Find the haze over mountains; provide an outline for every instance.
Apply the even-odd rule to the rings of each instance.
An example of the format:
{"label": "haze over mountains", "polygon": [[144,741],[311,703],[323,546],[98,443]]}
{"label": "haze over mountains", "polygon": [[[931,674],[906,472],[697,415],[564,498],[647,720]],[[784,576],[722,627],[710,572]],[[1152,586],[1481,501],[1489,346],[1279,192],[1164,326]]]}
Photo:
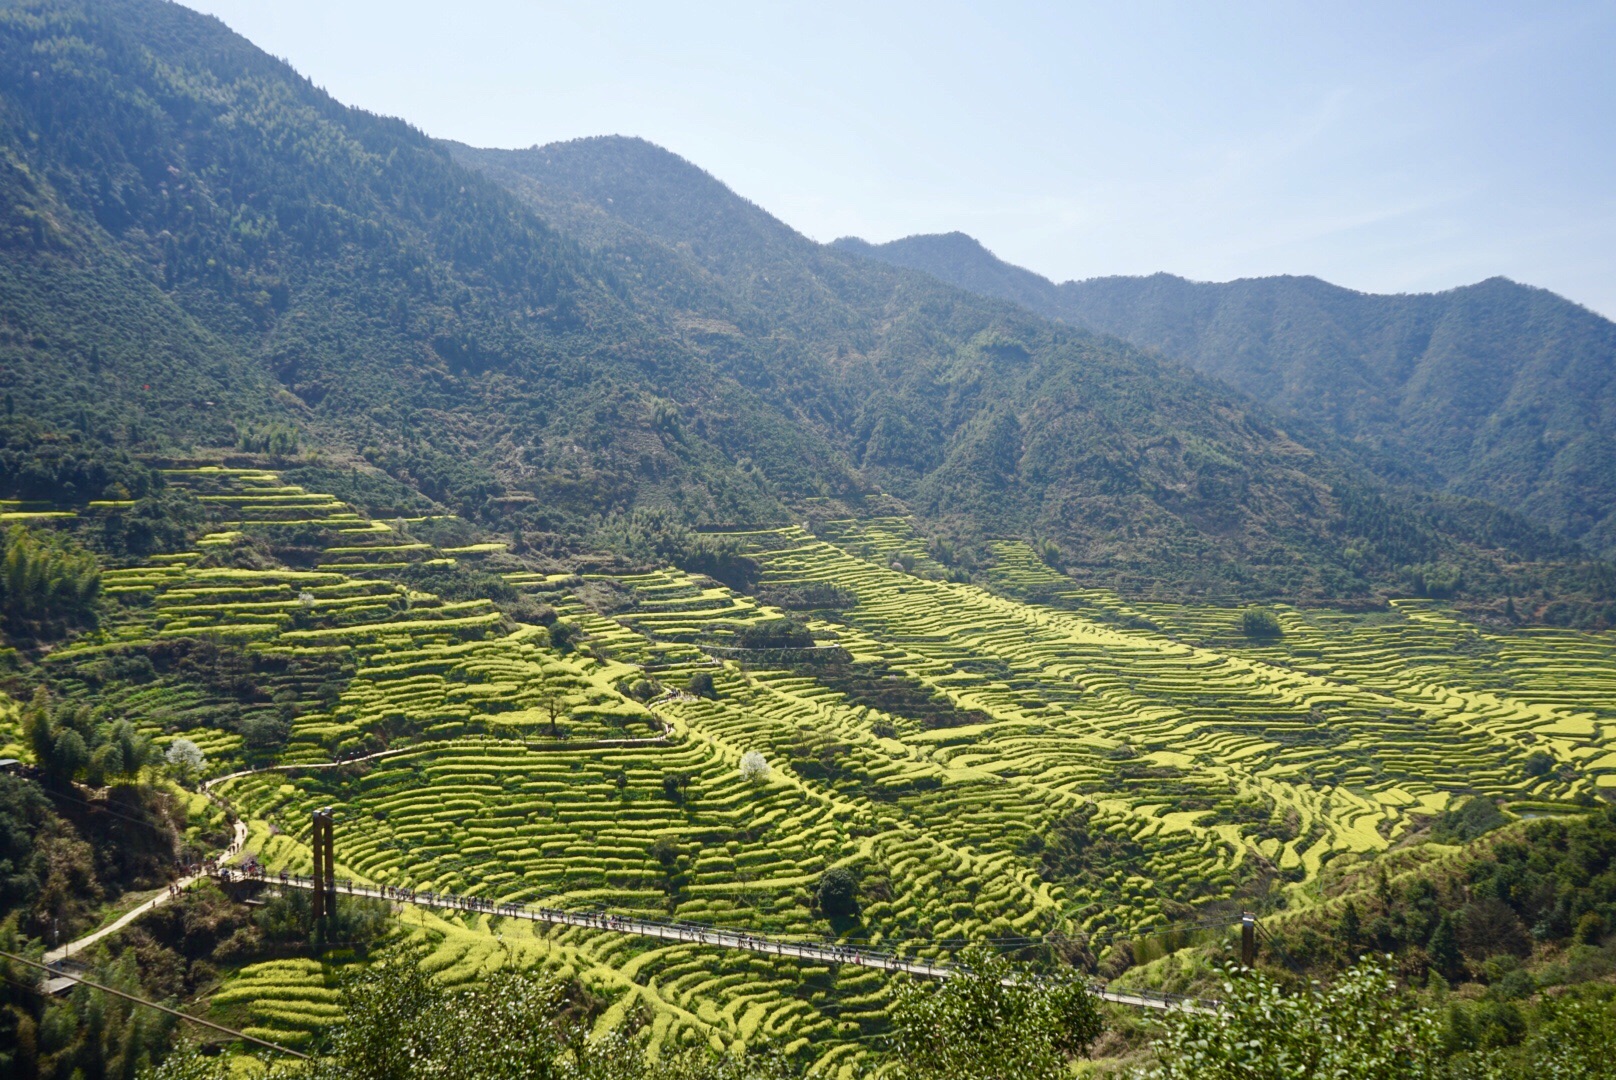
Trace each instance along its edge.
{"label": "haze over mountains", "polygon": [[1372,451],[1370,461],[1389,478],[1499,502],[1607,555],[1616,549],[1611,483],[1616,474],[1616,324],[1549,291],[1498,278],[1437,294],[1381,296],[1359,293],[1310,277],[1281,277],[1201,284],[1166,274],[1056,283],[1003,261],[963,233],[910,237],[875,246],[850,237],[836,242],[839,249],[928,273],[977,294],[1005,299],[1052,318],[1083,326],[1176,359],[1238,387],[1286,415],[1305,418]]}
{"label": "haze over mountains", "polygon": [[[82,9],[51,3],[6,8],[0,27],[0,89],[7,227],[0,251],[0,378],[21,415],[147,452],[233,444],[247,428],[286,425],[342,468],[367,467],[488,527],[562,551],[602,544],[602,525],[637,511],[695,524],[797,520],[912,509],[965,556],[979,538],[1006,534],[1050,541],[1051,557],[1079,574],[1231,595],[1349,596],[1461,578],[1485,596],[1544,587],[1543,560],[1586,582],[1574,536],[1605,545],[1610,517],[1608,379],[1599,320],[1531,290],[1537,360],[1493,373],[1494,357],[1519,355],[1498,304],[1414,306],[1405,315],[1354,315],[1323,300],[1285,307],[1303,362],[1260,322],[1279,301],[1202,305],[1193,318],[1122,291],[1084,318],[1042,302],[1036,279],[987,266],[1021,292],[810,241],[681,158],[637,139],[600,138],[514,152],[439,144],[404,123],[345,107],[214,20],[157,0],[105,0]],[[1367,334],[1381,351],[1314,410],[1315,386]],[[1496,418],[1469,447],[1447,433],[1474,417]],[[1133,319],[1156,328],[1132,345],[1108,336]]]}

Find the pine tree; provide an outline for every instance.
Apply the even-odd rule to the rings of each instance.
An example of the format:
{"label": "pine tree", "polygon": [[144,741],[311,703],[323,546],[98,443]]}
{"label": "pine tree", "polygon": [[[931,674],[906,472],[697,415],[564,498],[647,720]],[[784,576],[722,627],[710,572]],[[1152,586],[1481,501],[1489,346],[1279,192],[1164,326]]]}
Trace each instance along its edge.
{"label": "pine tree", "polygon": [[1460,974],[1461,956],[1457,940],[1452,914],[1448,913],[1443,915],[1435,928],[1427,945],[1432,967],[1450,982],[1456,980]]}
{"label": "pine tree", "polygon": [[1355,903],[1349,899],[1345,906],[1339,925],[1339,933],[1350,949],[1356,949],[1361,940],[1361,919]]}

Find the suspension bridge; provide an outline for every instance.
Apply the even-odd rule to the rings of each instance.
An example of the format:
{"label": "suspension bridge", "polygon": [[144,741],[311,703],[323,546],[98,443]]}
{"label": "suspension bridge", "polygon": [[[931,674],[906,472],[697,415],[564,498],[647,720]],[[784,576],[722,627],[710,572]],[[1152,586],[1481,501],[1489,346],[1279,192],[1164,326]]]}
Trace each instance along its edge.
{"label": "suspension bridge", "polygon": [[[968,969],[953,963],[901,956],[891,952],[830,942],[796,940],[733,929],[685,922],[656,920],[601,912],[583,912],[448,893],[355,883],[352,879],[265,872],[221,866],[211,872],[224,883],[248,881],[312,891],[321,898],[316,911],[325,909],[340,895],[419,906],[434,910],[473,913],[557,926],[568,926],[799,959],[810,962],[853,966],[942,980],[965,973]],[[1213,1001],[1146,990],[1113,988],[1096,982],[1089,989],[1102,1000],[1116,1004],[1159,1010],[1178,1008],[1209,1011],[1218,1005]]]}

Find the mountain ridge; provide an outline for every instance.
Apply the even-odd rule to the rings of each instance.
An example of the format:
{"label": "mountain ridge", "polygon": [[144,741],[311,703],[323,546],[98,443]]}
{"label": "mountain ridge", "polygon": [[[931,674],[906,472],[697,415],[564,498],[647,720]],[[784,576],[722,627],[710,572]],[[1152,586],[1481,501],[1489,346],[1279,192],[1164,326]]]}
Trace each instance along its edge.
{"label": "mountain ridge", "polygon": [[[923,519],[966,576],[986,557],[986,536],[1033,538],[1071,572],[1224,596],[1372,597],[1455,576],[1417,568],[1463,564],[1474,589],[1494,594],[1524,560],[1578,560],[1578,551],[1493,505],[1411,498],[1376,478],[1326,434],[1153,352],[810,240],[689,162],[641,140],[605,137],[518,151],[481,151],[434,141],[406,123],[345,107],[217,22],[162,0],[41,1],[0,9],[0,145],[53,209],[42,215],[20,196],[9,257],[21,286],[0,297],[0,379],[26,415],[149,451],[255,444],[254,425],[293,426],[307,448],[346,468],[377,470],[520,546],[578,553],[682,525],[823,520],[865,514],[867,497],[886,492]],[[57,217],[145,284],[106,284],[101,368],[134,373],[148,351],[117,308],[195,328],[215,352],[184,357],[165,390],[195,404],[164,411],[162,431],[129,426],[145,391],[125,377],[98,392],[93,353],[36,329],[72,315],[43,283],[52,254],[31,247]]]}
{"label": "mountain ridge", "polygon": [[1161,353],[1238,387],[1288,416],[1304,417],[1378,455],[1386,472],[1426,487],[1514,506],[1600,552],[1616,550],[1616,502],[1608,477],[1616,474],[1616,323],[1547,290],[1498,276],[1438,293],[1386,295],[1358,292],[1309,276],[1287,275],[1206,284],[1163,273],[1142,277],[1107,277],[1058,283],[1002,261],[964,233],[904,238],[881,246],[843,237],[834,246],[851,254],[901,265]]}

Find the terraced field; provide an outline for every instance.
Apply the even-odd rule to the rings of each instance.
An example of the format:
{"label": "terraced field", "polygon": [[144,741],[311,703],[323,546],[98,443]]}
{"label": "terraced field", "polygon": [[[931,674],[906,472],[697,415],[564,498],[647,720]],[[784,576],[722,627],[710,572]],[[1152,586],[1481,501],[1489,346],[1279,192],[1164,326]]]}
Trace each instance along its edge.
{"label": "terraced field", "polygon": [[[306,870],[309,811],[336,806],[339,873],[378,883],[677,918],[781,934],[846,937],[929,957],[970,939],[1019,948],[1040,941],[1115,967],[1118,943],[1281,894],[1291,906],[1310,904],[1322,875],[1379,853],[1460,796],[1485,793],[1540,812],[1616,784],[1616,639],[1554,630],[1491,634],[1423,601],[1366,616],[1277,608],[1282,638],[1248,639],[1238,610],[1135,603],[1075,586],[1019,544],[1003,543],[977,584],[950,582],[901,519],[736,534],[764,567],[760,595],[837,595],[857,603],[805,615],[815,649],[747,650],[744,631],[783,612],[677,569],[614,577],[541,573],[490,545],[442,549],[418,538],[417,521],[369,522],[343,504],[256,470],[199,469],[172,474],[211,507],[218,524],[197,548],[106,575],[120,611],[100,635],[51,654],[64,684],[88,687],[136,648],[211,648],[249,658],[255,701],[223,715],[238,682],[107,681],[106,700],[166,739],[183,733],[204,746],[214,774],[270,763],[310,765],[389,745],[400,753],[343,768],[260,771],[218,785],[251,824],[251,846],[271,869]],[[880,975],[565,928],[410,913],[401,922],[447,980],[464,981],[495,964],[544,964],[577,976],[615,999],[609,1021],[643,1007],[657,1042],[781,1042],[828,1073],[857,1064],[879,1033],[888,988]],[[332,1020],[329,972],[262,966],[241,973],[215,1004],[281,1039],[312,1039]],[[517,620],[486,599],[448,601],[398,580],[420,565],[478,565],[577,629],[576,646],[556,648],[546,628]],[[223,558],[250,538],[315,535],[319,549],[304,569],[246,569]],[[859,916],[829,919],[815,909],[815,885],[835,866],[862,880]],[[271,756],[242,741],[247,718],[284,717],[291,737]],[[767,776],[742,776],[741,758],[755,751],[769,763]],[[712,679],[710,696],[685,692],[699,674]],[[251,1006],[258,982],[279,988]]]}

